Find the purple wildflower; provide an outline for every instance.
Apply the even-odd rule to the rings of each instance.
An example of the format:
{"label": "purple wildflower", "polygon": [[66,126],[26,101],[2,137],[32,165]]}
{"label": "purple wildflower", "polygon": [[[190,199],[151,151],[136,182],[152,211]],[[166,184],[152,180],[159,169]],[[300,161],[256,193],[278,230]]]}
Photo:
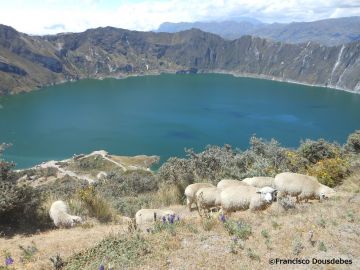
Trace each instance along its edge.
{"label": "purple wildflower", "polygon": [[173,214],[171,215],[169,215],[168,220],[170,224],[173,224],[174,223],[175,215]]}
{"label": "purple wildflower", "polygon": [[101,264],[99,268],[99,270],[105,270],[105,268],[103,264]]}
{"label": "purple wildflower", "polygon": [[236,243],[237,243],[238,239],[239,241],[238,236],[237,238],[236,236],[231,239]]}
{"label": "purple wildflower", "polygon": [[220,217],[220,221],[224,223],[225,221],[226,223],[226,219],[224,214],[221,214]]}
{"label": "purple wildflower", "polygon": [[164,216],[163,215],[162,220],[163,224],[167,223],[166,222],[166,217]]}
{"label": "purple wildflower", "polygon": [[14,261],[9,255],[7,258],[6,256],[5,264],[6,266],[11,265],[15,262]]}

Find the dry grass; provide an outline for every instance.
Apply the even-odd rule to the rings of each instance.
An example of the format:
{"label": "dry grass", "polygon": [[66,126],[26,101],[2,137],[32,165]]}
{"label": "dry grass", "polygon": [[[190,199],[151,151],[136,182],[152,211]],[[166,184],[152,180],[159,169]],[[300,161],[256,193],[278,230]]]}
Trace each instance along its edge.
{"label": "dry grass", "polygon": [[[49,258],[59,253],[63,259],[76,252],[91,247],[104,238],[104,236],[120,232],[124,232],[125,228],[124,226],[116,225],[97,225],[87,229],[80,227],[69,229],[58,229],[25,237],[20,235],[10,238],[0,238],[0,267],[5,260],[3,251],[6,251],[10,253],[14,260],[14,269],[29,270],[35,269],[38,270],[48,270],[52,268]],[[19,245],[26,247],[34,244],[38,250],[34,255],[33,261],[24,264],[19,261],[23,255]]]}
{"label": "dry grass", "polygon": [[[241,220],[251,227],[251,233],[247,239],[240,239],[234,240],[216,214],[208,220],[202,220],[196,211],[189,212],[184,205],[174,205],[167,207],[175,211],[181,218],[182,222],[172,231],[164,230],[153,233],[144,234],[145,241],[151,247],[150,252],[142,255],[130,268],[135,269],[263,269],[360,269],[360,178],[358,173],[346,178],[342,185],[337,188],[338,194],[331,199],[323,202],[313,201],[296,205],[294,209],[285,210],[275,202],[268,210],[258,213],[247,211],[234,213],[229,219],[236,221]],[[60,229],[25,237],[18,236],[8,239],[0,238],[0,266],[4,259],[3,249],[9,252],[15,260],[15,269],[51,269],[49,258],[59,253],[65,260],[75,253],[93,246],[111,232],[124,232],[128,229],[126,225],[109,225],[89,224],[91,225],[66,230]],[[353,261],[352,265],[311,265],[306,267],[282,265],[270,266],[268,260],[272,258],[292,259],[297,258],[311,258],[329,259],[336,258],[349,259]],[[33,242],[38,250],[28,262],[24,264],[20,263],[20,258],[23,254],[18,245],[31,246]],[[164,195],[171,193],[174,198],[177,193],[175,187],[162,187],[157,195],[158,199],[163,205],[175,203]],[[113,270],[120,269],[115,260]],[[94,254],[97,260],[103,260]]]}
{"label": "dry grass", "polygon": [[[252,232],[248,239],[234,244],[233,236],[230,235],[216,215],[213,218],[215,223],[208,227],[204,227],[196,211],[189,213],[185,206],[176,206],[170,207],[182,217],[181,225],[177,226],[174,234],[166,230],[152,234],[145,234],[145,238],[151,249],[151,253],[142,256],[141,264],[130,268],[135,269],[270,269],[269,258],[335,258],[352,259],[354,263],[350,266],[327,267],[312,265],[312,269],[360,269],[360,203],[348,203],[348,197],[339,196],[322,203],[315,201],[299,205],[294,209],[286,211],[276,204],[266,211],[259,213],[252,213],[248,211],[234,213],[230,218],[236,221],[240,219],[250,225]],[[20,269],[34,269],[37,264],[41,267],[36,269],[49,269],[49,257],[58,253],[65,258],[75,251],[92,246],[109,232],[124,229],[124,227],[96,225],[90,229],[75,228],[68,230],[58,230],[25,238],[17,237],[10,239],[0,239],[0,246],[10,251],[17,262],[20,256],[18,244],[26,245],[33,240],[39,250],[39,254],[35,262],[28,263],[25,268],[21,265]],[[290,269],[278,265],[273,269]],[[298,266],[291,269],[300,269]]]}
{"label": "dry grass", "polygon": [[177,186],[173,185],[165,185],[165,184],[160,186],[158,191],[153,195],[153,205],[156,207],[163,206],[167,206],[171,205],[180,204],[183,202],[183,196],[184,196],[180,189]]}
{"label": "dry grass", "polygon": [[148,156],[144,155],[132,156],[122,156],[110,155],[107,157],[114,161],[123,165],[128,169],[147,169],[151,167],[152,165],[158,161],[158,157],[156,156]]}
{"label": "dry grass", "polygon": [[72,171],[77,174],[80,174],[92,177],[96,177],[99,172],[102,171],[108,172],[110,171],[118,168],[118,166],[110,161],[109,161],[105,159],[100,155],[92,155],[76,160],[72,160],[66,163],[64,166],[65,169]]}
{"label": "dry grass", "polygon": [[[198,269],[270,269],[269,258],[335,258],[352,259],[354,263],[350,266],[321,266],[311,265],[312,269],[360,269],[360,206],[357,202],[349,204],[346,198],[336,198],[323,203],[314,202],[302,205],[291,211],[284,211],[276,205],[262,213],[240,212],[233,215],[231,219],[236,220],[241,219],[251,226],[252,232],[251,236],[240,244],[232,247],[234,241],[219,221],[213,226],[204,228],[199,218],[186,221],[197,228],[198,233],[191,232],[185,225],[178,229],[175,237],[170,239],[164,234],[150,235],[148,240],[155,247],[151,255],[139,269]],[[273,269],[301,269],[298,267],[278,266]],[[236,253],[231,251],[236,248]]]}

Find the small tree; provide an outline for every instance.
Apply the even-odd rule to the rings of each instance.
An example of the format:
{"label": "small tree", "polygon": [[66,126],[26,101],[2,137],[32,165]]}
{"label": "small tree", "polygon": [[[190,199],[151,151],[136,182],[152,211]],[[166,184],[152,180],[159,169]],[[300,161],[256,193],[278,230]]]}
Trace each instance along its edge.
{"label": "small tree", "polygon": [[360,130],[356,130],[355,132],[351,133],[348,137],[347,142],[345,145],[345,149],[348,151],[353,152],[359,154],[360,152]]}
{"label": "small tree", "polygon": [[24,225],[28,226],[37,222],[38,213],[42,200],[40,193],[30,186],[26,185],[17,185],[15,175],[12,170],[14,164],[1,159],[2,154],[7,145],[2,144],[0,147],[0,214],[0,225],[10,226],[12,228]]}
{"label": "small tree", "polygon": [[320,139],[316,141],[308,139],[306,141],[301,143],[300,147],[298,149],[299,154],[311,162],[311,163],[316,164],[318,161],[330,158],[334,158],[338,157],[341,153],[341,151],[340,146],[334,143],[330,143],[324,140],[325,139]]}

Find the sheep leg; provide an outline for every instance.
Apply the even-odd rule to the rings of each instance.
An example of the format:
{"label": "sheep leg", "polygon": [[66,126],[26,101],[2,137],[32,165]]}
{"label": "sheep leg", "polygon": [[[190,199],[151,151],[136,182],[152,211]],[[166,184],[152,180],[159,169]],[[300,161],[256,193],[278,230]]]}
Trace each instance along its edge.
{"label": "sheep leg", "polygon": [[308,200],[308,196],[304,195],[306,194],[301,193],[299,196],[299,200],[303,201],[301,200],[304,200],[307,204]]}
{"label": "sheep leg", "polygon": [[191,208],[192,202],[188,197],[187,200],[187,206],[190,212],[191,212]]}

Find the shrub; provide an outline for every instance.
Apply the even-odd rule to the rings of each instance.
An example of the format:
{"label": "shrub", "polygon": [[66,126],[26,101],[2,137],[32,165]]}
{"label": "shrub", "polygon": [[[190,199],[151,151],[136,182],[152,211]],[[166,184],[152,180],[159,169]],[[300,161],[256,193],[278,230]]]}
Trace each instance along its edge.
{"label": "shrub", "polygon": [[181,224],[180,217],[175,215],[171,215],[167,217],[163,216],[160,220],[155,223],[153,228],[152,231],[154,233],[158,233],[164,231],[165,231],[171,234],[172,235],[176,235],[176,227]]}
{"label": "shrub", "polygon": [[183,188],[195,182],[205,182],[210,181],[215,185],[221,178],[230,178],[241,179],[246,177],[259,176],[273,176],[280,172],[289,170],[289,162],[285,148],[281,147],[277,141],[273,139],[269,141],[253,136],[250,140],[250,149],[243,152],[237,149],[235,150],[228,145],[222,147],[216,146],[209,146],[202,152],[196,153],[192,150],[186,150],[187,154],[187,159],[171,158],[161,166],[158,173],[159,181],[167,183],[173,183]]}
{"label": "shrub", "polygon": [[29,228],[36,225],[40,221],[38,220],[43,220],[43,212],[41,208],[42,203],[44,200],[44,198],[40,192],[31,187],[27,185],[17,185],[15,180],[9,179],[9,176],[2,171],[0,182],[0,225],[4,225],[9,226],[13,228],[21,228],[19,227]]}
{"label": "shrub", "polygon": [[106,222],[111,221],[114,214],[114,212],[111,207],[104,198],[100,197],[96,192],[94,187],[92,186],[88,186],[88,187],[81,189],[78,193],[80,199],[84,204],[88,211],[90,216],[92,216],[96,218],[101,222]]}
{"label": "shrub", "polygon": [[50,260],[53,266],[54,270],[61,270],[64,266],[64,262],[60,255],[59,254],[55,254],[57,255],[50,257]]}
{"label": "shrub", "polygon": [[241,220],[237,221],[227,220],[223,223],[225,228],[231,236],[232,234],[242,240],[245,240],[249,238],[252,233],[252,229],[250,225]]}
{"label": "shrub", "polygon": [[211,231],[217,223],[217,219],[216,219],[213,217],[209,215],[206,216],[201,218],[202,226],[205,231]]}
{"label": "shrub", "polygon": [[253,249],[248,248],[247,250],[247,254],[250,259],[253,260],[260,261],[260,259],[259,255],[256,254]]}
{"label": "shrub", "polygon": [[288,163],[287,168],[288,166],[288,171],[293,172],[302,173],[302,174],[306,173],[306,170],[309,164],[309,161],[301,155],[298,151],[288,150],[286,152]]}
{"label": "shrub", "polygon": [[117,211],[123,215],[130,217],[134,217],[137,211],[141,209],[141,208],[145,208],[152,207],[153,195],[151,194],[141,194],[137,196],[131,196],[118,198],[114,203],[114,207],[115,207]]}
{"label": "shrub", "polygon": [[26,247],[24,247],[21,245],[19,245],[19,248],[22,252],[21,261],[24,262],[29,262],[34,260],[34,256],[38,251],[38,250],[34,242],[31,242],[31,245]]}
{"label": "shrub", "polygon": [[318,161],[315,165],[312,166],[308,169],[308,173],[316,177],[320,183],[324,184],[330,187],[336,186],[342,183],[343,179],[349,174],[348,164],[343,158],[338,157],[336,158],[332,158]]}
{"label": "shrub", "polygon": [[59,199],[63,200],[67,200],[73,197],[73,196],[77,191],[78,190],[83,188],[87,186],[88,182],[85,180],[81,180],[72,178],[71,176],[65,175],[64,177],[57,179],[53,182],[39,186],[38,189],[41,193],[47,194],[50,197],[54,198],[55,200]]}
{"label": "shrub", "polygon": [[245,246],[245,245],[244,241],[235,236],[233,238],[232,236],[230,247],[230,252],[234,254],[237,254],[238,253],[238,249],[239,249],[243,250]]}
{"label": "shrub", "polygon": [[341,149],[339,145],[334,143],[330,143],[322,139],[315,141],[308,139],[304,142],[303,141],[298,149],[298,151],[301,156],[305,158],[314,164],[322,160],[326,159],[339,157],[341,154]]}
{"label": "shrub", "polygon": [[304,245],[302,243],[299,239],[295,239],[293,242],[293,254],[295,255],[299,255],[302,251],[304,249]]}
{"label": "shrub", "polygon": [[360,130],[356,130],[355,132],[351,133],[348,137],[347,141],[345,145],[345,149],[348,151],[356,153],[360,153]]}
{"label": "shrub", "polygon": [[181,189],[177,186],[173,184],[168,185],[164,184],[162,184],[157,192],[153,195],[152,204],[153,205],[157,207],[162,206],[167,206],[175,204],[181,204],[183,201],[183,196],[184,196]]}
{"label": "shrub", "polygon": [[114,170],[109,173],[107,181],[101,182],[97,187],[104,195],[116,198],[126,195],[127,196],[132,196],[136,195],[140,193],[148,192],[156,190],[158,186],[156,179],[152,173],[147,171],[141,170],[128,171],[124,173],[120,170]]}
{"label": "shrub", "polygon": [[319,244],[319,251],[323,251],[326,252],[327,250],[327,248],[324,242],[322,241],[320,241]]}
{"label": "shrub", "polygon": [[193,167],[190,160],[177,158],[175,157],[171,157],[159,168],[157,177],[158,175],[159,182],[170,184],[176,184],[179,188],[184,190],[186,186],[193,183],[195,177]]}
{"label": "shrub", "polygon": [[125,235],[120,234],[116,236],[109,236],[93,247],[78,253],[70,257],[65,263],[64,270],[91,269],[99,269],[99,265],[115,265],[120,269],[125,269],[132,268],[141,263],[141,258],[151,252],[151,247],[147,240],[139,234]]}

